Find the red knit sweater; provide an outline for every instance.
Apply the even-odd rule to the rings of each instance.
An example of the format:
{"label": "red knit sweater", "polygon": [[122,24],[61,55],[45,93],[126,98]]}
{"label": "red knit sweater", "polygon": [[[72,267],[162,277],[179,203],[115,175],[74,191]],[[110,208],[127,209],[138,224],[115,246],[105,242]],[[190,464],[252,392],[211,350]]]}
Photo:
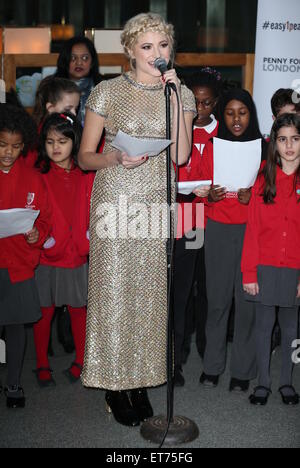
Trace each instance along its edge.
{"label": "red knit sweater", "polygon": [[[211,124],[205,127],[200,127],[194,126],[193,131],[193,142],[191,155],[188,162],[178,168],[178,182],[187,181],[203,180],[201,167],[205,147],[211,138],[217,136],[218,128],[218,122],[214,119]],[[177,200],[180,205],[178,212],[178,222],[177,237],[189,232],[192,229],[205,227],[206,223],[208,206],[205,199],[193,196],[187,196],[179,194]],[[197,215],[197,205],[200,203],[205,203],[205,219],[200,219]]]}
{"label": "red knit sweater", "polygon": [[24,281],[34,277],[34,271],[39,262],[41,249],[49,233],[51,226],[51,209],[48,200],[47,191],[41,176],[38,172],[25,166],[23,159],[20,157],[15,163],[9,173],[0,172],[0,209],[28,208],[36,210],[40,210],[40,214],[35,223],[35,227],[39,230],[39,241],[34,244],[28,244],[23,234],[7,238],[0,239],[0,268],[8,269],[10,278],[13,283]]}
{"label": "red knit sweater", "polygon": [[[248,212],[248,205],[241,204],[235,194],[227,193],[225,199],[214,203],[209,203],[208,218],[214,221],[226,224],[244,224],[247,222]],[[204,180],[213,180],[214,173],[213,162],[213,144],[209,141],[207,145],[205,146],[202,159],[201,172],[201,178]]]}
{"label": "red knit sweater", "polygon": [[243,284],[257,283],[257,265],[265,265],[279,267],[288,267],[300,270],[300,184],[296,187],[297,193],[295,195],[295,179],[294,175],[286,175],[278,166],[276,180],[276,196],[273,204],[265,204],[261,195],[263,189],[264,179],[262,175],[259,176],[252,190],[252,197],[249,206],[248,219],[243,250],[241,267],[243,275]]}
{"label": "red knit sweater", "polygon": [[69,173],[52,162],[50,171],[43,175],[53,213],[51,235],[55,240],[55,244],[51,249],[43,249],[40,264],[65,268],[75,268],[80,266],[87,262],[87,256],[89,252],[89,241],[87,237],[87,233],[89,226],[89,206],[91,193],[94,177],[94,173],[85,174],[77,167],[73,167]]}

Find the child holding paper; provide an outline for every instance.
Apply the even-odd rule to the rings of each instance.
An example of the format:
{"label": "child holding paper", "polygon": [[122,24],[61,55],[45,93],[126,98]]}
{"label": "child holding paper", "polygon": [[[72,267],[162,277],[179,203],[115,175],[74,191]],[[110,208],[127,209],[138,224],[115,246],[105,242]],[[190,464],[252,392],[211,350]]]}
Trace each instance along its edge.
{"label": "child holding paper", "polygon": [[[203,197],[207,196],[210,186],[195,189],[192,195],[178,195],[177,202],[179,203],[178,216],[177,237],[175,251],[174,294],[175,347],[175,365],[174,382],[175,386],[183,386],[185,382],[182,373],[182,365],[184,361],[184,341],[193,320],[196,322],[196,340],[199,353],[203,356],[205,345],[205,338],[204,334],[207,311],[204,254],[203,242],[205,221],[197,208],[199,203],[203,202]],[[204,147],[210,139],[217,135],[218,129],[218,122],[215,117],[214,113],[221,91],[222,82],[220,74],[208,67],[188,77],[187,84],[194,94],[196,99],[197,115],[193,124],[193,141],[191,154],[188,162],[178,168],[178,182],[198,180],[198,166],[202,158]],[[196,270],[198,274],[197,286],[201,303],[194,320],[189,306]]]}
{"label": "child holding paper", "polygon": [[0,239],[0,329],[5,326],[8,371],[6,393],[8,408],[23,408],[25,404],[24,392],[20,384],[21,374],[25,348],[25,331],[24,324],[36,322],[41,317],[38,293],[36,287],[34,276],[34,271],[39,262],[41,249],[49,233],[51,212],[49,207],[46,190],[41,177],[36,171],[25,166],[21,153],[26,155],[29,145],[36,140],[36,128],[31,118],[23,109],[3,104],[0,107],[0,210],[6,210],[20,208],[31,210],[39,210],[40,213],[32,229],[27,233]]}
{"label": "child holding paper", "polygon": [[284,114],[275,121],[272,129],[267,162],[260,174],[253,188],[252,198],[250,203],[242,259],[243,286],[249,300],[256,302],[256,351],[259,374],[258,384],[250,398],[251,403],[257,405],[265,405],[271,392],[270,361],[271,338],[276,316],[276,306],[279,306],[278,318],[282,335],[282,367],[279,391],[284,404],[295,405],[299,403],[299,396],[292,385],[292,376],[293,364],[291,356],[293,351],[292,344],[297,337],[298,309],[300,302],[300,131],[300,117],[294,114]]}
{"label": "child holding paper", "polygon": [[[206,337],[207,341],[204,359],[204,371],[199,381],[206,386],[213,387],[218,384],[219,376],[224,372],[226,363],[226,338],[229,314],[234,294],[235,300],[235,329],[231,353],[231,371],[230,391],[247,391],[249,387],[249,380],[256,378],[256,367],[254,329],[255,318],[254,305],[244,300],[240,264],[245,228],[247,220],[248,204],[251,197],[251,188],[242,187],[238,192],[227,192],[226,188],[212,185],[208,199],[210,203],[206,232],[205,247],[206,277],[208,304],[208,315],[206,329]],[[251,97],[247,91],[239,89],[233,89],[224,96],[220,108],[220,121],[218,137],[222,139],[234,142],[247,142],[262,138],[258,124],[255,106]],[[202,179],[213,179],[214,174],[213,163],[214,155],[213,144],[209,143],[206,147],[202,162]],[[264,143],[262,139],[262,148]]]}
{"label": "child holding paper", "polygon": [[55,311],[55,306],[67,305],[70,315],[76,353],[76,359],[65,373],[70,382],[77,382],[80,376],[83,364],[85,340],[87,289],[87,276],[88,272],[87,257],[89,250],[89,237],[88,233],[89,213],[89,201],[93,179],[93,174],[84,174],[77,166],[76,159],[80,144],[82,128],[80,124],[72,114],[60,114],[54,113],[46,118],[41,131],[39,154],[37,165],[40,167],[47,190],[53,213],[51,236],[45,245],[42,252],[40,264],[36,272],[36,277],[42,312],[42,318],[34,327],[34,335],[37,358],[37,368],[36,373],[38,384],[43,387],[55,384],[49,364],[47,352],[49,343],[51,322]]}

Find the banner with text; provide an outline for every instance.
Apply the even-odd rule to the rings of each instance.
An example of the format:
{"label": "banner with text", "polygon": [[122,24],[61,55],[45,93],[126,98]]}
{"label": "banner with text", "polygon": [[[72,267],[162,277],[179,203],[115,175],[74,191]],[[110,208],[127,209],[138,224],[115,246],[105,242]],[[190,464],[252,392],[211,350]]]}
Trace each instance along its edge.
{"label": "banner with text", "polygon": [[[257,108],[260,127],[263,134],[269,134],[273,123],[270,101],[272,96],[277,89],[282,88],[292,88],[299,93],[300,87],[300,0],[258,0],[258,10],[256,44],[254,87],[254,98]],[[293,98],[297,103],[298,98],[297,93],[294,93]]]}

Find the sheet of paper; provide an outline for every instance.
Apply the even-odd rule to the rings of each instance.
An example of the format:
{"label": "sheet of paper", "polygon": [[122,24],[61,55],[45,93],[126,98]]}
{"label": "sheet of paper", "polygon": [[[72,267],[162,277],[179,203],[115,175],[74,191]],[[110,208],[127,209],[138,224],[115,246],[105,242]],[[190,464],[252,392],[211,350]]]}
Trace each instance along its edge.
{"label": "sheet of paper", "polygon": [[0,238],[5,238],[20,234],[25,234],[31,230],[40,212],[41,211],[36,210],[26,209],[9,209],[7,210],[0,210]]}
{"label": "sheet of paper", "polygon": [[213,183],[212,182],[211,180],[203,180],[199,181],[194,181],[178,182],[178,193],[182,194],[187,195],[191,194],[195,189],[200,187],[203,186],[209,186]]}
{"label": "sheet of paper", "polygon": [[236,192],[242,188],[248,188],[252,187],[257,177],[261,162],[262,141],[259,139],[247,142],[233,142],[216,138],[213,139],[214,155],[214,184],[226,187],[227,191]]}
{"label": "sheet of paper", "polygon": [[116,148],[132,157],[136,157],[144,155],[153,156],[157,156],[169,146],[172,142],[171,140],[163,139],[156,139],[152,140],[135,138],[119,130],[116,136],[111,145]]}

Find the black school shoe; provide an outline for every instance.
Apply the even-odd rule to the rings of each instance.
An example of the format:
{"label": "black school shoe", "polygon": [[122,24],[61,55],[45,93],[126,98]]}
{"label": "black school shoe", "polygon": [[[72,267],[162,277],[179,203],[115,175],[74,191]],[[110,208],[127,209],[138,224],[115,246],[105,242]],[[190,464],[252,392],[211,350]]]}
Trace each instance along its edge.
{"label": "black school shoe", "polygon": [[13,409],[20,408],[24,408],[25,406],[25,401],[24,392],[23,388],[19,387],[15,386],[17,387],[9,387],[11,388],[6,387],[5,390],[6,400],[6,404],[7,408]]}
{"label": "black school shoe", "polygon": [[[299,404],[299,396],[293,386],[289,385],[285,385],[281,387],[278,390],[281,396],[282,400],[283,403],[287,405],[294,406]],[[283,395],[285,394],[281,391],[285,388],[289,389],[293,391],[293,394],[289,395]]]}
{"label": "black school shoe", "polygon": [[200,383],[204,385],[207,388],[213,388],[217,387],[219,380],[219,376],[217,375],[210,375],[206,374],[203,372],[200,378]]}
{"label": "black school shoe", "polygon": [[[271,389],[268,388],[263,386],[259,386],[254,389],[254,393],[248,397],[251,404],[258,406],[264,406],[267,404],[268,400],[269,397],[272,393]],[[265,396],[257,396],[256,393],[259,390],[263,390],[267,393],[266,394]]]}
{"label": "black school shoe", "polygon": [[249,380],[242,380],[234,378],[231,378],[229,389],[230,392],[244,393],[248,391],[250,383]]}
{"label": "black school shoe", "polygon": [[[52,376],[53,370],[49,368],[39,368],[35,370],[33,370],[33,372],[36,376],[37,382],[39,387],[45,389],[43,388],[54,387],[56,386],[56,383]],[[38,374],[43,371],[48,372],[50,377],[49,379],[40,379],[40,375]]]}

